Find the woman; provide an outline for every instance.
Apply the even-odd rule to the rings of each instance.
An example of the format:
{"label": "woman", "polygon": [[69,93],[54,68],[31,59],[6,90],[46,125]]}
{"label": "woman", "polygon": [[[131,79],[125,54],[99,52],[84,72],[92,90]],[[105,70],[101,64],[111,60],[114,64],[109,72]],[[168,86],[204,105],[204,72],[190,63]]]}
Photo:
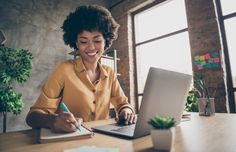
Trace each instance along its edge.
{"label": "woman", "polygon": [[[49,128],[53,131],[58,132],[71,132],[76,131],[76,127],[82,123],[81,118],[85,121],[93,121],[108,118],[110,102],[114,105],[115,109],[118,114],[118,122],[126,124],[130,124],[135,123],[136,119],[134,111],[128,102],[127,98],[124,94],[115,74],[109,66],[102,65],[98,62],[104,51],[108,49],[117,37],[117,33],[119,26],[115,21],[108,10],[100,6],[90,5],[92,6],[80,6],[73,12],[69,14],[62,27],[64,34],[63,36],[65,44],[79,51],[80,55],[79,59],[66,61],[57,66],[44,85],[41,93],[36,103],[31,108],[26,119],[27,124],[35,128],[44,127]],[[60,108],[60,104],[61,104],[62,100],[71,112],[63,112]]]}

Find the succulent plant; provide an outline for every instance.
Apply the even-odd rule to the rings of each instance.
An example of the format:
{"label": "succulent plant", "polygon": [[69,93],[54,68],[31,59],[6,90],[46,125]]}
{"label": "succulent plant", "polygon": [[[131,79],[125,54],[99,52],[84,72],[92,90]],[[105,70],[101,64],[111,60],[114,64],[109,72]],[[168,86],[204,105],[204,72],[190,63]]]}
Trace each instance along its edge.
{"label": "succulent plant", "polygon": [[175,122],[174,118],[168,116],[164,116],[156,115],[156,116],[152,118],[147,122],[155,129],[168,129],[174,126],[175,126]]}

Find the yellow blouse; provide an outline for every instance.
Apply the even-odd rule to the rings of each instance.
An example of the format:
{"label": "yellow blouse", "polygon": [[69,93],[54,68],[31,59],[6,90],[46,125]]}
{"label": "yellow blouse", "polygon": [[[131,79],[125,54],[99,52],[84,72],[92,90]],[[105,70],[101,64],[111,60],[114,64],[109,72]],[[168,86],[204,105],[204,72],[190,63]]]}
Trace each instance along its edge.
{"label": "yellow blouse", "polygon": [[117,79],[116,75],[110,67],[103,65],[99,64],[100,74],[99,80],[94,83],[91,82],[87,74],[86,69],[83,63],[81,58],[78,59],[66,61],[58,65],[53,72],[49,77],[47,81],[42,88],[42,92],[36,102],[31,108],[29,113],[33,111],[36,111],[44,113],[56,113],[58,109],[60,102],[63,101],[74,116],[83,118],[84,121],[90,121],[102,119],[105,119],[109,117],[109,111],[110,103],[112,103],[116,111],[118,112],[125,107],[129,107],[133,110],[129,104],[127,98],[124,93]]}

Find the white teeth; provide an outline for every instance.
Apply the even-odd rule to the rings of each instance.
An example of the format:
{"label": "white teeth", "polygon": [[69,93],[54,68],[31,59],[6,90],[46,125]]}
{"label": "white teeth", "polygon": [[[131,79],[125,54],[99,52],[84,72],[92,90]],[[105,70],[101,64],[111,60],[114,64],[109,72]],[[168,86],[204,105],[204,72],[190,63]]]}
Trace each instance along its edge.
{"label": "white teeth", "polygon": [[90,53],[86,53],[90,56],[93,56],[97,54],[97,52],[94,52]]}

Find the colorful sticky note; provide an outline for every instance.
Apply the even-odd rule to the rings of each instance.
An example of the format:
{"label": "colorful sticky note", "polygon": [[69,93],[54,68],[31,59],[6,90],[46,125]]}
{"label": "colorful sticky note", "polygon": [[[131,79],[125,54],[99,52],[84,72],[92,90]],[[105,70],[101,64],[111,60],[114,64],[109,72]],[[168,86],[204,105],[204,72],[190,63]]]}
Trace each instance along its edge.
{"label": "colorful sticky note", "polygon": [[213,63],[213,68],[216,68],[214,69],[219,68],[219,63]]}
{"label": "colorful sticky note", "polygon": [[205,66],[206,70],[207,69],[211,68],[211,64],[210,63],[206,63]]}
{"label": "colorful sticky note", "polygon": [[206,54],[198,55],[194,56],[194,61],[195,67],[197,70],[201,70],[206,69],[208,70],[212,68],[212,69],[216,69],[220,67],[220,55],[218,51],[213,51],[215,52],[204,53]]}
{"label": "colorful sticky note", "polygon": [[204,61],[205,59],[204,55],[200,56],[199,55],[199,59],[200,61]]}
{"label": "colorful sticky note", "polygon": [[199,61],[199,56],[198,55],[194,57],[195,62],[196,61]]}
{"label": "colorful sticky note", "polygon": [[218,64],[219,60],[219,57],[215,58],[213,58],[214,62],[216,63],[217,62]]}
{"label": "colorful sticky note", "polygon": [[206,61],[202,61],[201,64],[204,65],[206,64]]}
{"label": "colorful sticky note", "polygon": [[201,62],[199,61],[195,61],[195,65],[201,65]]}
{"label": "colorful sticky note", "polygon": [[210,58],[210,53],[208,53],[204,55],[205,57],[205,59],[210,59],[211,57]]}
{"label": "colorful sticky note", "polygon": [[213,58],[215,58],[219,56],[218,52],[213,52],[212,55]]}

